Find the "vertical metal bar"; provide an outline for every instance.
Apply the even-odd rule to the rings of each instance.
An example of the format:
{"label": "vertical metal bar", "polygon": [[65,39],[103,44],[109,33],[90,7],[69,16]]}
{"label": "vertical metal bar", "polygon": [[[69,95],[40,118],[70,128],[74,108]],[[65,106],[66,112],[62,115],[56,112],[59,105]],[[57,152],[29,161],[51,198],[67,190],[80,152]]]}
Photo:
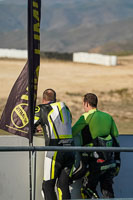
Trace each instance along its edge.
{"label": "vertical metal bar", "polygon": [[[31,156],[32,152],[30,151],[29,151],[29,190],[30,200],[32,200],[32,168],[31,170],[32,163],[32,159],[31,161],[32,155]],[[33,144],[29,143],[29,147],[30,146]]]}
{"label": "vertical metal bar", "polygon": [[32,190],[32,194],[33,200],[37,199],[36,198],[36,159],[37,153],[35,150],[32,155],[33,161],[33,166],[32,170],[33,168],[32,173],[32,179],[33,177],[32,182],[32,186],[33,186]]}

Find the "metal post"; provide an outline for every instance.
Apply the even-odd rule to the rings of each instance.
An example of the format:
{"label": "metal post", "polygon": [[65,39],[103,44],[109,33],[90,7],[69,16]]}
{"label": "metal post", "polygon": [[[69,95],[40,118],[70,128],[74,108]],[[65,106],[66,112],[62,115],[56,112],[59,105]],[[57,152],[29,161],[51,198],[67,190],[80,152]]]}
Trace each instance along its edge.
{"label": "metal post", "polygon": [[32,190],[32,194],[33,200],[37,199],[36,198],[36,159],[37,153],[35,150],[32,154],[32,162],[33,160],[32,165],[32,188],[33,186]]}
{"label": "metal post", "polygon": [[[32,163],[32,159],[31,161],[32,157],[32,154],[31,156],[32,152],[30,150],[29,153],[29,191],[30,195],[29,193],[30,197],[30,200],[32,200],[32,168],[31,170]],[[33,146],[32,145],[32,143],[29,143],[29,147]]]}

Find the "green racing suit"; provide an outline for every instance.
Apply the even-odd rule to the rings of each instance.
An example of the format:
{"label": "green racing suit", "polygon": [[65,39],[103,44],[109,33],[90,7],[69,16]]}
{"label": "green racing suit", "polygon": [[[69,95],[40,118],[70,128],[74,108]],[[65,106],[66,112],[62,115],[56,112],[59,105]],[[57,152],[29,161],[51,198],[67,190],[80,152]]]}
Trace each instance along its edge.
{"label": "green racing suit", "polygon": [[[120,153],[118,152],[96,152],[88,153],[85,152],[81,154],[82,168],[80,165],[80,171],[78,168],[73,174],[73,180],[76,179],[83,177],[83,188],[81,188],[81,193],[83,198],[98,198],[98,195],[96,191],[96,187],[98,183],[99,182],[100,182],[101,190],[102,193],[104,198],[113,198],[114,194],[112,186],[113,182],[113,178],[118,164],[119,168],[120,166]],[[93,109],[88,112],[82,114],[78,121],[76,122],[72,128],[72,132],[73,136],[75,136],[80,133],[82,141],[81,140],[81,145],[84,146],[119,146],[119,143],[117,139],[118,135],[118,131],[115,123],[111,115],[108,114],[97,109]]]}

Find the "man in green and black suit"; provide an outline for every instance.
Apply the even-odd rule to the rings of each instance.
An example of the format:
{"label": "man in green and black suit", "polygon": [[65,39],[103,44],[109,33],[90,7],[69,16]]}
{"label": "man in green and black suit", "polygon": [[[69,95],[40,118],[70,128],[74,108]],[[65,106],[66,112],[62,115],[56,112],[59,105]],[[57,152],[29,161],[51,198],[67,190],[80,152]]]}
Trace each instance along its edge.
{"label": "man in green and black suit", "polygon": [[[81,188],[81,192],[82,198],[99,198],[96,189],[99,181],[103,198],[114,198],[114,193],[112,185],[113,185],[113,180],[114,176],[118,175],[120,167],[120,152],[85,152],[81,154],[82,166],[81,170],[77,170],[73,175],[73,180],[83,176],[83,187]],[[75,136],[80,133],[82,140],[82,146],[101,146],[110,147],[115,146],[119,147],[119,143],[117,140],[118,134],[118,130],[112,116],[107,113],[101,111],[97,109],[98,99],[96,95],[92,93],[87,93],[83,99],[83,106],[85,111],[74,125],[72,128],[72,132],[73,136]]]}

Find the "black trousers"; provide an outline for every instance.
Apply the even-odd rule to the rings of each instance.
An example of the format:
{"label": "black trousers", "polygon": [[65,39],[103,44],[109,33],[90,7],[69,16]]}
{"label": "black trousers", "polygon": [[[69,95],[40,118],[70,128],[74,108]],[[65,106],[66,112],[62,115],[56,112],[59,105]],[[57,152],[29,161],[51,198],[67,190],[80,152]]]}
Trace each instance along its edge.
{"label": "black trousers", "polygon": [[[55,184],[57,183],[58,192],[58,196],[60,196],[60,199],[71,199],[71,197],[69,189],[69,176],[74,163],[74,159],[75,157],[73,152],[57,152],[57,156],[52,158],[54,163],[54,169],[52,166],[51,171],[52,174],[54,170],[54,179],[52,176],[52,178],[48,180],[44,180],[42,184],[42,189],[44,193],[45,199],[46,200],[57,200],[57,196],[55,190]],[[51,167],[50,165],[49,167]]]}
{"label": "black trousers", "polygon": [[91,168],[88,174],[84,176],[83,181],[83,187],[84,191],[88,189],[90,191],[88,196],[87,197],[87,198],[91,198],[90,199],[96,195],[94,195],[95,193],[98,198],[97,190],[96,192],[96,188],[99,182],[100,184],[101,192],[103,196],[103,198],[114,198],[113,183],[113,169],[109,169],[103,172],[99,171],[100,170],[95,170],[95,166],[92,170]]}

